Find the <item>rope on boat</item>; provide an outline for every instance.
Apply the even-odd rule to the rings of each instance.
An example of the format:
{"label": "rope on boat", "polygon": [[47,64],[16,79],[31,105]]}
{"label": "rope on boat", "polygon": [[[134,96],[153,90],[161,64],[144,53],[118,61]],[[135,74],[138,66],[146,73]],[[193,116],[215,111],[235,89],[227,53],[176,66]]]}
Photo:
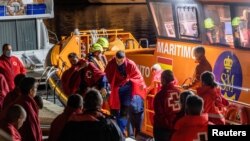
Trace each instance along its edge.
{"label": "rope on boat", "polygon": [[98,34],[97,30],[91,30],[90,35],[91,33],[91,37],[92,41],[91,39],[91,45],[95,43],[97,42],[95,41],[97,41],[99,37],[98,38]]}
{"label": "rope on boat", "polygon": [[104,38],[108,39],[108,34],[106,29],[105,28],[103,28],[99,30],[102,30],[103,34],[102,38],[103,37],[106,37]]}

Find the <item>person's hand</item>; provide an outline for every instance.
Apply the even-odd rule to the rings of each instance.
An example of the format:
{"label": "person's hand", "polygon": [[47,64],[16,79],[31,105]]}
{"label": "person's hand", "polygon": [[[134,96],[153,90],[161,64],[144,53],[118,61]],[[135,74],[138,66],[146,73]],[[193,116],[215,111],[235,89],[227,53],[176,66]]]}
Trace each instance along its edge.
{"label": "person's hand", "polygon": [[181,86],[183,89],[188,89],[190,86],[187,84],[185,84]]}
{"label": "person's hand", "polygon": [[107,90],[105,88],[101,88],[100,92],[103,98],[105,98],[107,95]]}

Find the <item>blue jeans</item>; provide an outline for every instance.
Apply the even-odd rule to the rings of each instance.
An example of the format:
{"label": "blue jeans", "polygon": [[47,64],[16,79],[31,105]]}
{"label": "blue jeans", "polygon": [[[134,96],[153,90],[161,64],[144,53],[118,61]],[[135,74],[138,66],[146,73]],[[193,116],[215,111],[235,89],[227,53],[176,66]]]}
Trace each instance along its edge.
{"label": "blue jeans", "polygon": [[124,106],[129,106],[131,101],[132,95],[132,86],[131,82],[129,82],[119,88],[119,92],[120,104]]}
{"label": "blue jeans", "polygon": [[132,98],[131,103],[129,109],[129,116],[128,133],[131,138],[132,136],[137,137],[135,136],[139,134],[137,133],[140,133],[142,125],[144,114],[143,116],[144,112],[144,103],[142,98],[138,95],[134,95]]}
{"label": "blue jeans", "polygon": [[[132,86],[130,82],[124,85],[125,86],[120,87],[119,91],[120,101],[121,106],[120,110],[111,110],[111,114],[112,114],[117,117],[117,122],[123,134],[125,131],[126,126],[128,131],[128,136],[134,136],[138,134],[141,130],[141,129],[143,118],[144,105],[143,100],[140,96],[136,95],[135,94],[132,98]],[[135,130],[135,135],[134,133]]]}

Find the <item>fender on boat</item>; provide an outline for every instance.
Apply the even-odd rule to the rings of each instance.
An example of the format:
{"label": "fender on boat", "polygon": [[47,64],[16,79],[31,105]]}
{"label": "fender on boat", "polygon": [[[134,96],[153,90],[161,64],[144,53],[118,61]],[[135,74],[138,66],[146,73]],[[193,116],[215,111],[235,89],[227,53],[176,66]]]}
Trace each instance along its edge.
{"label": "fender on boat", "polygon": [[248,115],[247,108],[245,107],[233,104],[230,104],[227,108],[226,115],[225,113],[225,118],[228,122],[230,124],[235,124],[244,125],[249,124],[249,120]]}

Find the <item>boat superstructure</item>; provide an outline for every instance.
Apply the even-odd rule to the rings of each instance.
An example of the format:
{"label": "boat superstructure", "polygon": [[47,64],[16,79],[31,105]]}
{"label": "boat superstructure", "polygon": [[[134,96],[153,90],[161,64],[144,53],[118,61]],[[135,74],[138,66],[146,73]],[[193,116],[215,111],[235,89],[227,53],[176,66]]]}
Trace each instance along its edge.
{"label": "boat superstructure", "polygon": [[[96,40],[99,37],[105,37],[109,39],[110,44],[109,48],[110,50],[104,53],[109,59],[114,56],[116,51],[121,49],[125,51],[127,57],[135,61],[143,76],[147,85],[150,85],[151,67],[154,63],[160,63],[163,69],[173,69],[172,59],[167,58],[165,54],[158,53],[159,49],[155,48],[144,48],[140,45],[141,39],[139,42],[135,40],[131,33],[122,31],[121,29],[113,29],[109,30],[85,30],[72,32],[72,33],[69,37],[65,37],[61,42],[57,44],[52,48],[47,56],[46,62],[48,66],[48,70],[49,74],[48,81],[50,85],[54,92],[65,105],[67,101],[67,96],[63,92],[61,88],[61,84],[60,79],[63,72],[71,66],[66,56],[71,52],[75,52],[79,57],[84,57],[88,53],[91,46]],[[226,114],[226,118],[227,124],[249,124],[250,122],[249,118],[250,108],[249,104],[240,101],[230,100],[229,98],[230,104],[228,110]],[[153,117],[154,113],[153,108],[153,103],[154,97],[156,93],[150,93],[145,100],[145,117],[143,125],[143,132],[148,135],[153,136]],[[241,108],[243,113],[237,113],[235,107]],[[239,116],[239,120],[237,121],[231,116]],[[155,84],[155,89],[159,89],[156,87],[160,84]],[[163,41],[159,39],[158,42]],[[180,89],[183,90],[181,86],[180,85]]]}
{"label": "boat superstructure", "polygon": [[135,3],[146,3],[146,0],[87,0],[91,3],[95,3],[110,4],[129,4],[132,3],[130,4]]}
{"label": "boat superstructure", "polygon": [[23,62],[27,68],[35,69],[42,68],[45,60],[45,57],[48,51],[53,45],[49,40],[49,32],[44,24],[43,19],[48,19],[54,17],[54,4],[53,0],[40,0],[36,1],[30,0],[17,0],[16,2],[3,0],[4,1],[0,1],[0,28],[1,26],[0,35],[0,39],[1,37],[0,44],[1,46],[6,43],[11,44],[13,49],[13,54],[20,58]]}
{"label": "boat superstructure", "polygon": [[[50,71],[57,77],[50,77],[49,80],[51,86],[64,103],[67,101],[67,97],[63,94],[59,84],[61,75],[70,65],[67,56],[70,52],[75,52],[79,57],[83,57],[88,53],[91,46],[97,38],[103,36],[108,38],[110,43],[110,50],[104,53],[110,59],[114,54],[117,49],[124,49],[127,57],[135,62],[140,70],[148,86],[150,84],[151,68],[155,63],[159,63],[164,70],[169,69],[173,71],[179,82],[180,89],[184,90],[182,86],[186,83],[190,81],[193,74],[196,66],[194,54],[194,48],[198,46],[203,46],[206,51],[206,57],[213,69],[217,83],[221,88],[221,94],[228,99],[230,104],[222,115],[225,119],[227,125],[241,125],[250,124],[250,96],[249,98],[250,86],[249,72],[248,70],[250,62],[247,58],[249,56],[250,40],[249,32],[250,28],[246,26],[246,22],[250,21],[249,0],[218,0],[190,0],[186,1],[180,0],[166,0],[162,1],[154,0],[147,0],[149,11],[154,22],[157,33],[157,45],[153,48],[142,48],[129,32],[125,32],[118,30],[109,30],[105,31],[101,30],[91,31],[93,30],[78,31],[74,32],[63,40],[53,48],[48,56],[48,65],[55,67]],[[149,93],[145,100],[144,122],[142,131],[148,135],[153,136],[153,120],[154,112],[153,103],[156,91]],[[208,40],[211,34],[211,29],[218,23],[218,27],[214,29],[216,40]],[[213,18],[218,22],[207,22]],[[217,32],[217,28],[221,28],[219,35]],[[173,104],[180,102],[173,100]],[[229,12],[235,12],[231,16]],[[189,89],[196,92],[195,89]]]}

